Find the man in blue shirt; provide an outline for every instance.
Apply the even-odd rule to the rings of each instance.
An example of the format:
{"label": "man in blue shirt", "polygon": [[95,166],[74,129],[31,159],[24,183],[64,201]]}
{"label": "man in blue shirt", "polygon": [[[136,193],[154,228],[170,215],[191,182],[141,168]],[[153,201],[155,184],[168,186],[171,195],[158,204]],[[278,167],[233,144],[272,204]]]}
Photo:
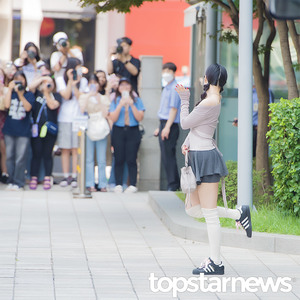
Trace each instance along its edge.
{"label": "man in blue shirt", "polygon": [[176,159],[176,145],[179,135],[180,109],[180,99],[175,90],[176,85],[175,74],[177,68],[175,64],[170,62],[163,65],[162,77],[167,84],[162,91],[161,98],[160,107],[158,112],[158,116],[160,120],[160,126],[155,130],[154,135],[159,137],[159,141],[161,152],[161,159],[166,172],[168,184],[168,191],[176,191],[180,186],[180,182]]}

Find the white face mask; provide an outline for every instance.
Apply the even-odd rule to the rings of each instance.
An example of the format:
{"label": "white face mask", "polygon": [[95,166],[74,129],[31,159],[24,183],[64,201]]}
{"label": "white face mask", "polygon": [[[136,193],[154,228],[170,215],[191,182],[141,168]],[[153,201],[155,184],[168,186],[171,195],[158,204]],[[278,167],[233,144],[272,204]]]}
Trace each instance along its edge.
{"label": "white face mask", "polygon": [[162,76],[163,80],[164,80],[168,83],[170,83],[174,78],[174,76],[170,73],[163,73]]}

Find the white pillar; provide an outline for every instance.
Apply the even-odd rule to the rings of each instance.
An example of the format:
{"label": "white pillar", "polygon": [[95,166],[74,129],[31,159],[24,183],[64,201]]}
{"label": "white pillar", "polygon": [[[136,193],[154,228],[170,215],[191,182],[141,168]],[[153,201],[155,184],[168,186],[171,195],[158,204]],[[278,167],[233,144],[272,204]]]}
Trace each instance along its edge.
{"label": "white pillar", "polygon": [[161,158],[158,137],[154,137],[153,134],[154,130],[158,127],[159,123],[157,113],[159,109],[161,94],[161,75],[163,58],[160,56],[140,56],[141,64],[141,72],[139,86],[140,96],[146,109],[144,118],[142,122],[145,129],[145,134],[142,140],[138,156],[139,160],[139,172],[138,189],[142,191],[155,190],[160,190],[160,180]]}
{"label": "white pillar", "polygon": [[109,36],[109,17],[108,13],[100,13],[97,15],[96,22],[96,29],[95,50],[95,70],[100,69],[106,71],[107,71],[107,60],[109,52],[109,44],[108,40]]}
{"label": "white pillar", "polygon": [[253,12],[252,5],[253,5],[252,0],[240,1],[239,44],[239,76],[238,99],[238,142],[238,205],[246,204],[252,207],[252,142],[253,129],[252,120],[252,52],[253,42],[252,38],[253,34],[252,17]]}
{"label": "white pillar", "polygon": [[34,42],[39,48],[40,34],[40,29],[43,18],[43,15],[41,5],[41,0],[22,0],[21,17],[21,21],[20,52],[22,52],[27,42]]}
{"label": "white pillar", "polygon": [[0,0],[0,12],[1,10],[0,17],[0,42],[1,40],[0,47],[0,59],[4,61],[7,61],[11,60],[12,46],[12,22],[13,18],[12,13],[12,1],[2,0]]}

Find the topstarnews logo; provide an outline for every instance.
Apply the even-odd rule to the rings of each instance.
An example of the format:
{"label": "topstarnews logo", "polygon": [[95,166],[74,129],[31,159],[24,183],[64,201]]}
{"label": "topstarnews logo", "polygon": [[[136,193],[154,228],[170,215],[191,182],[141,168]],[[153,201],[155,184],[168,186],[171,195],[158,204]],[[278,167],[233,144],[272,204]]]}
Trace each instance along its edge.
{"label": "topstarnews logo", "polygon": [[271,277],[266,278],[258,277],[251,277],[247,278],[237,277],[205,277],[203,273],[198,277],[191,277],[187,278],[181,277],[162,277],[160,278],[156,277],[154,273],[150,273],[149,279],[151,291],[155,293],[160,292],[172,292],[173,297],[177,297],[178,293],[187,292],[199,292],[197,291],[219,293],[234,292],[250,292],[254,293],[259,291],[266,292],[270,291],[275,292],[280,291],[286,293],[290,292],[293,286],[289,283],[293,280],[289,277],[279,277],[275,279]]}

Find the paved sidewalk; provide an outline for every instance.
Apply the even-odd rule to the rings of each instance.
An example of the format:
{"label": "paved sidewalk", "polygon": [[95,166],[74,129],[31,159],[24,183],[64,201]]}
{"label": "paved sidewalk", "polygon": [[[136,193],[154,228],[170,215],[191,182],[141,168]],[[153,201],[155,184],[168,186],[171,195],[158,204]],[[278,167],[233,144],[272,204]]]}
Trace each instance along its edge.
{"label": "paved sidewalk", "polygon": [[172,291],[152,293],[149,284],[149,274],[153,273],[159,278],[166,276],[170,277],[181,276],[188,278],[192,276],[191,271],[208,253],[208,244],[181,239],[172,235],[152,210],[148,202],[148,193],[139,193],[131,195],[108,193],[93,193],[93,199],[74,199],[69,191],[58,187],[47,192],[41,190],[20,192],[11,192],[0,190],[0,300],[109,300],[126,299],[130,300],[191,299],[284,299],[300,299],[300,255],[290,255],[257,251],[222,246],[222,258],[225,265],[226,277],[242,277],[246,279],[252,276],[271,277],[276,281],[280,277],[291,277],[292,291],[288,293],[270,291],[265,293],[260,290],[254,293],[229,292],[225,293],[213,292],[179,292],[177,298],[172,298]]}

